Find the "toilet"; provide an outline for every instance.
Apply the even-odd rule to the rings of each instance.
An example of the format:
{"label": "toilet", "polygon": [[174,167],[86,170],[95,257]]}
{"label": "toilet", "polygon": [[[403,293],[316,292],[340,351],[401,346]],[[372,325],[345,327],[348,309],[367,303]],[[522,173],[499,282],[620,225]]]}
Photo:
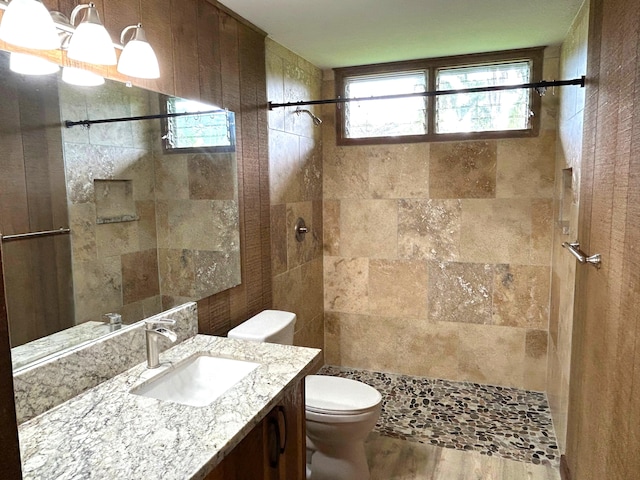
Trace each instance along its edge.
{"label": "toilet", "polygon": [[[370,478],[364,447],[364,441],[376,424],[381,410],[381,394],[374,388],[361,382],[345,378],[319,375],[308,375],[305,380],[305,409],[307,440],[307,480],[366,480]],[[294,313],[275,310],[265,310],[229,331],[228,337],[239,339],[292,345],[296,317]]]}

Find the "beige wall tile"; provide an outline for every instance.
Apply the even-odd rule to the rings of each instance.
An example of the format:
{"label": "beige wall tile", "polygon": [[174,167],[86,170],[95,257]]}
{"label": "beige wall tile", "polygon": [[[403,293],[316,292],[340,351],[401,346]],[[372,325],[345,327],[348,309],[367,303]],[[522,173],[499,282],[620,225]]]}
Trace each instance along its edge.
{"label": "beige wall tile", "polygon": [[398,338],[398,353],[397,364],[399,369],[405,374],[455,380],[459,378],[458,365],[459,343],[459,330],[466,327],[455,323],[438,322],[412,321],[403,323],[396,334]]}
{"label": "beige wall tile", "polygon": [[285,204],[271,205],[270,216],[271,238],[271,259],[272,275],[278,275],[285,272],[288,268],[287,257],[288,253],[287,242],[287,207]]}
{"label": "beige wall tile", "polygon": [[323,231],[324,233],[323,246],[324,255],[335,256],[339,255],[340,249],[340,201],[336,200],[323,200]]}
{"label": "beige wall tile", "polygon": [[492,294],[494,270],[492,265],[464,263],[430,262],[429,267],[428,296],[428,315],[430,320],[434,322],[453,322],[483,324],[490,324],[492,320],[491,316]]}
{"label": "beige wall tile", "polygon": [[549,199],[533,199],[531,206],[531,240],[530,263],[540,265],[549,265],[551,261],[553,232],[553,200]]}
{"label": "beige wall tile", "polygon": [[229,200],[234,200],[238,197],[236,193],[237,175],[235,153],[222,154],[192,155],[188,158],[188,174],[190,197],[192,199]]}
{"label": "beige wall tile", "polygon": [[341,200],[340,209],[340,254],[346,257],[397,258],[398,244],[397,237],[398,209],[397,202],[393,200],[349,200]]}
{"label": "beige wall tile", "polygon": [[531,201],[527,199],[505,199],[479,200],[462,200],[462,221],[460,247],[460,259],[467,262],[486,263],[510,263],[529,264],[529,254],[531,231]]}
{"label": "beige wall tile", "polygon": [[428,198],[429,184],[429,144],[423,143],[412,143],[414,144],[390,145],[381,145],[373,147],[365,147],[365,151],[369,161],[370,197],[375,198]]}
{"label": "beige wall tile", "polygon": [[555,171],[555,130],[541,132],[539,137],[499,140],[497,150],[497,168],[496,197],[503,198],[525,197],[530,198],[551,198],[553,194]]}
{"label": "beige wall tile", "polygon": [[434,143],[430,145],[430,159],[429,190],[431,198],[495,198],[497,149],[496,142],[492,141],[482,141],[470,142],[448,142]]}
{"label": "beige wall tile", "polygon": [[300,201],[302,197],[301,193],[302,187],[300,180],[299,155],[299,137],[280,131],[270,129],[269,138],[269,175],[271,203],[275,204]]}
{"label": "beige wall tile", "polygon": [[369,312],[369,307],[368,282],[369,282],[369,260],[365,258],[349,258],[324,256],[324,305],[325,311],[335,311],[355,313]]}
{"label": "beige wall tile", "polygon": [[302,281],[301,294],[302,298],[299,306],[299,310],[302,320],[301,324],[309,323],[313,319],[322,316],[324,311],[323,280],[323,259],[319,257],[309,262],[304,264],[300,267],[301,271],[301,283]]}
{"label": "beige wall tile", "polygon": [[523,387],[529,390],[541,391],[545,391],[546,387],[547,369],[548,332],[546,330],[527,330],[525,340],[525,359],[524,370]]}
{"label": "beige wall tile", "polygon": [[397,330],[402,323],[400,319],[332,312],[325,314],[327,332],[325,336],[326,351],[325,356],[327,363],[376,371],[390,371],[397,368]]}
{"label": "beige wall tile", "polygon": [[324,349],[324,319],[323,315],[320,315],[315,318],[302,329],[295,332],[294,337],[294,345],[322,349]]}
{"label": "beige wall tile", "polygon": [[[285,237],[287,248],[287,258],[288,268],[294,268],[312,260],[314,252],[314,243],[313,238],[316,233],[312,227],[313,222],[312,207],[311,201],[287,204],[286,227]],[[296,223],[299,218],[304,219],[307,226],[310,230],[305,236],[303,242],[298,242],[295,237],[295,227]]]}
{"label": "beige wall tile", "polygon": [[157,253],[155,249],[123,255],[121,259],[122,265],[122,287],[123,303],[126,304],[136,302],[146,298],[160,295],[158,272]]}
{"label": "beige wall tile", "polygon": [[[279,310],[294,312],[297,316],[301,316],[301,307],[303,300],[302,269],[298,267],[287,271],[281,274],[274,276],[272,285],[273,293],[273,308]],[[304,318],[301,320],[296,320],[297,328],[304,323]]]}
{"label": "beige wall tile", "polygon": [[469,325],[460,330],[459,359],[459,370],[462,378],[471,381],[523,388],[523,371],[525,352],[525,330],[508,327],[479,325]]}
{"label": "beige wall tile", "polygon": [[369,163],[367,158],[363,154],[361,148],[337,147],[331,149],[324,155],[323,174],[323,193],[324,199],[365,198],[369,197]]}
{"label": "beige wall tile", "polygon": [[496,267],[493,288],[493,324],[498,325],[544,329],[548,329],[550,285],[550,267],[540,266],[500,265]]}
{"label": "beige wall tile", "polygon": [[415,262],[396,260],[369,260],[369,312],[372,316],[383,312],[387,316],[420,319],[425,319],[427,315],[427,281],[428,275],[426,262]]}
{"label": "beige wall tile", "polygon": [[461,220],[461,201],[457,199],[446,200],[431,199],[427,200],[400,200],[398,216],[398,242],[399,256],[403,258],[419,260],[427,259],[453,261],[457,260],[459,256],[459,251]]}

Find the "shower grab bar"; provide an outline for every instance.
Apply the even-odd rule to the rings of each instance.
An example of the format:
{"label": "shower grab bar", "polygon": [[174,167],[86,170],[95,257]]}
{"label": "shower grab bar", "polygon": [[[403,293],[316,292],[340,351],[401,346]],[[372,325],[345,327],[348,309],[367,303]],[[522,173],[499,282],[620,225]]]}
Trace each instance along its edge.
{"label": "shower grab bar", "polygon": [[4,242],[4,241],[8,241],[48,236],[64,234],[69,234],[71,229],[61,227],[60,229],[35,232],[7,235],[0,235],[0,240]]}
{"label": "shower grab bar", "polygon": [[562,247],[566,248],[578,261],[579,263],[583,264],[585,263],[590,264],[599,269],[601,265],[601,254],[595,254],[590,256],[586,254],[580,250],[580,244],[577,242],[571,243],[567,242],[563,242]]}

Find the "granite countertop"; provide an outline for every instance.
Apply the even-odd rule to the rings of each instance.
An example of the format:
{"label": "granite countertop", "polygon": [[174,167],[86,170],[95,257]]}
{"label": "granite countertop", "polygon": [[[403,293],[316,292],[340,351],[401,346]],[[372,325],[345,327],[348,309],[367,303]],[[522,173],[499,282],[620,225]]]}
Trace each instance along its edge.
{"label": "granite countertop", "polygon": [[173,364],[199,353],[257,362],[262,364],[210,405],[203,407],[194,407],[131,394],[130,390],[166,370],[166,365],[150,371],[143,363],[20,425],[19,434],[24,479],[144,479],[183,480],[204,478],[280,400],[286,388],[293,385],[315,368],[320,356],[320,350],[301,347],[252,342],[211,336],[197,335],[159,355],[162,363]]}

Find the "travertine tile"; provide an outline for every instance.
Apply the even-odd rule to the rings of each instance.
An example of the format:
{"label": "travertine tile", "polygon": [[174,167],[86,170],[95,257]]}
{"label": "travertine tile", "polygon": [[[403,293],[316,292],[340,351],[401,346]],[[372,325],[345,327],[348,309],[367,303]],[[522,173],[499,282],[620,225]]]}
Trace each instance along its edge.
{"label": "travertine tile", "polygon": [[325,314],[326,329],[325,336],[325,357],[327,362],[333,362],[337,361],[342,365],[369,370],[386,371],[397,368],[397,345],[395,332],[402,320],[395,318],[382,317],[332,312]]}
{"label": "travertine tile", "polygon": [[[287,204],[286,225],[287,262],[289,268],[293,268],[309,261],[313,258],[314,250],[314,235],[317,235],[313,228],[313,224],[312,205],[311,201]],[[304,219],[309,231],[305,236],[303,242],[298,242],[295,237],[295,225],[299,217]]]}
{"label": "travertine tile", "polygon": [[491,324],[491,308],[494,270],[493,266],[483,264],[432,262],[429,264],[428,297],[428,316],[431,321],[457,322],[464,323]]}
{"label": "travertine tile", "polygon": [[369,161],[370,197],[375,198],[428,198],[429,186],[429,143],[413,143],[412,144],[368,146],[364,150]]}
{"label": "travertine tile", "polygon": [[527,199],[507,199],[479,200],[462,200],[462,210],[460,250],[460,259],[467,262],[486,263],[507,263],[528,264],[530,257],[531,219],[531,201]]}
{"label": "travertine tile", "polygon": [[542,266],[500,265],[496,267],[493,290],[493,324],[498,325],[544,329],[548,328],[549,312],[550,280],[550,267]]}
{"label": "travertine tile", "polygon": [[224,154],[205,154],[191,155],[188,160],[188,174],[190,198],[198,200],[232,200],[236,199],[237,172],[236,166],[235,153],[228,153]]}
{"label": "travertine tile", "polygon": [[194,273],[195,282],[192,288],[193,293],[192,298],[204,298],[226,289],[239,285],[241,281],[240,256],[239,249],[235,250],[230,249],[226,251],[197,250],[193,251],[194,265],[195,268]]}
{"label": "travertine tile", "polygon": [[461,201],[456,199],[445,200],[432,199],[428,200],[399,200],[398,223],[398,241],[399,257],[418,260],[430,259],[448,261],[454,261],[458,259],[459,255],[460,231],[461,227]]}
{"label": "travertine tile", "polygon": [[496,198],[514,198],[518,197],[535,198],[551,198],[553,194],[555,171],[555,131],[544,131],[537,137],[499,140],[497,150],[497,169]]}
{"label": "travertine tile", "polygon": [[288,267],[287,260],[287,243],[286,204],[279,204],[277,205],[272,205],[270,210],[271,240],[271,257],[272,275],[277,275],[286,271]]}
{"label": "travertine tile", "polygon": [[459,361],[459,369],[461,377],[466,380],[483,383],[492,383],[500,385],[522,388],[523,384],[523,369],[525,361],[525,330],[517,328],[497,326],[477,325],[469,325],[460,330]]}
{"label": "travertine tile", "polygon": [[269,137],[269,178],[271,202],[273,204],[301,201],[301,187],[299,179],[299,137],[275,130],[270,130]]}
{"label": "travertine tile", "polygon": [[397,332],[398,342],[397,350],[398,354],[396,371],[401,371],[405,374],[439,378],[454,379],[458,378],[459,329],[464,327],[455,323],[445,322],[429,322],[421,320],[414,320],[410,322],[404,322]]}
{"label": "travertine tile", "polygon": [[[298,267],[289,270],[273,277],[272,285],[273,293],[273,309],[295,312],[299,316],[299,307],[303,301],[302,269]],[[304,318],[303,319],[298,327],[302,325]]]}
{"label": "travertine tile", "polygon": [[540,265],[549,265],[551,261],[552,251],[553,227],[553,201],[550,199],[533,199],[531,206],[531,240],[530,263]]}
{"label": "travertine tile", "polygon": [[102,258],[98,261],[84,262],[74,265],[73,277],[74,285],[74,294],[76,313],[76,319],[80,322],[91,320],[101,321],[101,314],[107,311],[115,311],[122,306],[122,282],[120,256]]}
{"label": "travertine tile", "polygon": [[312,138],[300,137],[300,151],[299,151],[301,166],[301,196],[300,200],[322,200],[322,176],[323,164],[321,143]]}
{"label": "travertine tile", "polygon": [[369,311],[368,285],[369,277],[369,260],[365,258],[349,258],[324,256],[324,299],[325,311],[336,311],[358,313]]}
{"label": "travertine tile", "polygon": [[158,265],[160,273],[160,288],[163,296],[194,297],[193,287],[195,284],[195,267],[194,250],[158,248]]}
{"label": "travertine tile", "polygon": [[96,241],[98,256],[102,258],[130,253],[137,251],[139,246],[138,235],[138,223],[134,221],[132,222],[110,223],[111,224],[96,225],[95,229],[96,235]]}
{"label": "travertine tile", "polygon": [[188,155],[155,155],[155,169],[154,173],[155,181],[155,192],[157,200],[180,199],[190,199],[189,182]]}
{"label": "travertine tile", "polygon": [[363,156],[361,150],[347,147],[337,147],[324,153],[323,178],[323,199],[364,198],[369,197],[369,163],[367,158]]}
{"label": "travertine tile", "polygon": [[431,198],[495,198],[497,149],[495,141],[476,141],[474,142],[446,142],[434,143],[430,145],[430,155],[429,192]]}
{"label": "travertine tile", "polygon": [[323,244],[323,248],[324,254],[331,256],[335,256],[339,255],[340,249],[340,200],[324,200],[323,202],[323,231],[324,235]]}
{"label": "travertine tile", "polygon": [[547,330],[540,330],[527,330],[525,340],[525,357],[523,387],[529,390],[546,391],[547,377],[548,336]]}
{"label": "travertine tile", "polygon": [[426,262],[414,262],[398,260],[369,260],[369,314],[378,315],[383,311],[385,316],[421,319],[426,318],[427,310],[427,281],[428,275]]}
{"label": "travertine tile", "polygon": [[397,258],[398,243],[397,238],[398,210],[397,202],[393,200],[355,200],[350,199],[340,201],[340,255],[347,257],[392,258]]}
{"label": "travertine tile", "polygon": [[324,309],[323,284],[323,259],[319,257],[300,266],[301,272],[301,280],[302,284],[301,291],[301,301],[298,307],[298,311],[303,320],[303,323],[308,323],[313,319],[323,315]]}
{"label": "travertine tile", "polygon": [[157,259],[157,253],[154,248],[153,250],[140,251],[123,255],[121,259],[122,265],[122,289],[123,303],[126,304],[142,300],[159,294],[159,275]]}

